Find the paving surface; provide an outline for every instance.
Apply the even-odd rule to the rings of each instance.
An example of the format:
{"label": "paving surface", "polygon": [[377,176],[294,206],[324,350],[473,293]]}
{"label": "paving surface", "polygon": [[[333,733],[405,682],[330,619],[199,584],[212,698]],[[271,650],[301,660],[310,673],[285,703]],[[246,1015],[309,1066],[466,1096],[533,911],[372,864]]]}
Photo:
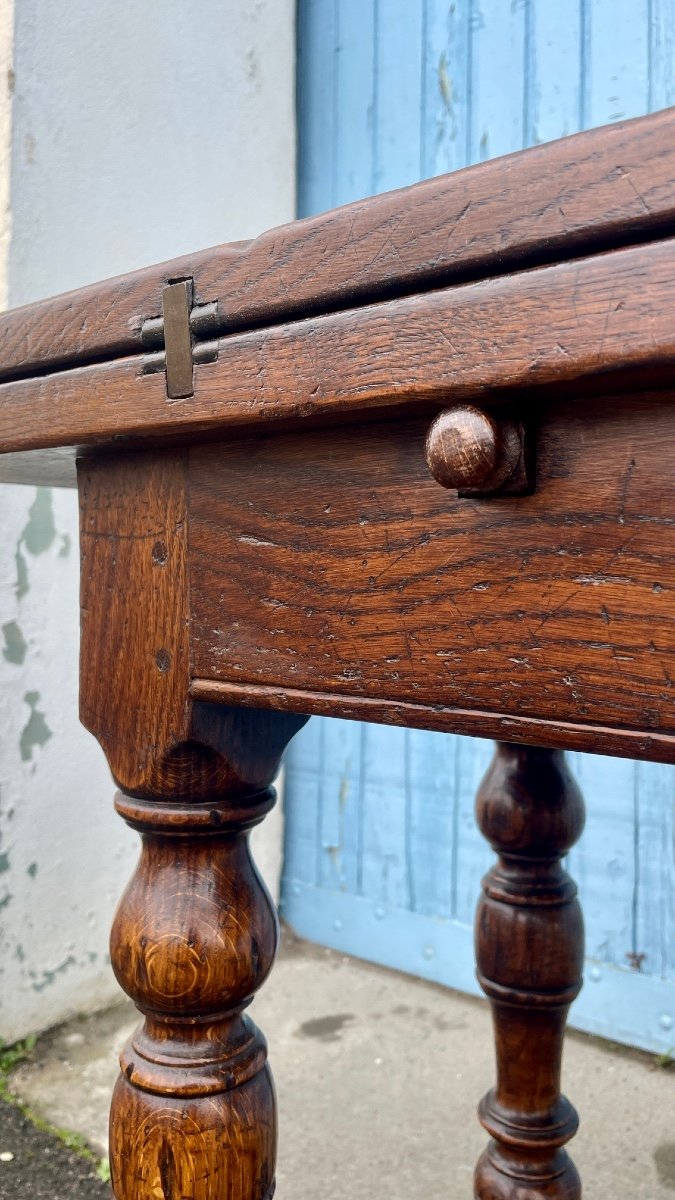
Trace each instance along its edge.
{"label": "paving surface", "polygon": [[[486,1140],[474,1117],[475,1102],[492,1082],[493,1068],[489,1017],[484,1003],[288,938],[272,977],[253,1005],[254,1016],[268,1036],[280,1102],[280,1146],[277,1196],[284,1200],[339,1200],[386,1195],[389,1200],[427,1200],[431,1195],[470,1199],[473,1165]],[[675,1071],[658,1069],[653,1059],[576,1033],[567,1039],[565,1088],[579,1109],[582,1125],[572,1148],[589,1196],[611,1196],[613,1200],[672,1200],[675,1195]],[[77,1131],[102,1151],[105,1143],[108,1100],[116,1072],[115,1054],[137,1021],[126,1004],[99,1017],[73,1022],[40,1042],[32,1063],[22,1066],[12,1078],[12,1087],[54,1124]],[[12,1178],[11,1166],[0,1163],[0,1198],[48,1196],[53,1200],[105,1195],[105,1188],[90,1180],[91,1191],[76,1191],[68,1179],[40,1193],[31,1185],[12,1191],[1,1181]]]}
{"label": "paving surface", "polygon": [[66,1147],[56,1138],[38,1129],[18,1109],[4,1102],[0,1102],[0,1154],[6,1158],[11,1154],[12,1158],[7,1162],[0,1159],[0,1197],[4,1200],[100,1200],[110,1197],[110,1187],[96,1177],[94,1166]]}

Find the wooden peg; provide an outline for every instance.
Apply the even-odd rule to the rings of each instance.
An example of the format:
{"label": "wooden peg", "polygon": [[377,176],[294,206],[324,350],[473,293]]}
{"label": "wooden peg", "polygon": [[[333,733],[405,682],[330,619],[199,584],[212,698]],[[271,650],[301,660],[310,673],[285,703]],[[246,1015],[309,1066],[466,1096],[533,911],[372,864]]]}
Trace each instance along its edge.
{"label": "wooden peg", "polygon": [[457,490],[461,497],[474,497],[524,493],[530,490],[525,458],[525,431],[522,423],[507,417],[496,417],[472,405],[463,404],[450,407],[439,414],[430,427],[426,441],[426,460],[432,476],[443,487]]}

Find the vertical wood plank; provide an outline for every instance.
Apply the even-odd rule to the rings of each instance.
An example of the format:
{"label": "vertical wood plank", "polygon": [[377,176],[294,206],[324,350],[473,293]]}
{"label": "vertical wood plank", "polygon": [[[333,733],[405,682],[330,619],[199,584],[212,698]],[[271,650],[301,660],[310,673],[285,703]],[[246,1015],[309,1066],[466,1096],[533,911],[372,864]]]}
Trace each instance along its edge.
{"label": "vertical wood plank", "polygon": [[335,160],[334,175],[334,205],[340,205],[372,194],[374,187],[374,164],[373,147],[375,88],[375,0],[338,0],[336,7],[336,84],[334,98],[336,127],[339,132],[333,143]]}
{"label": "vertical wood plank", "polygon": [[675,954],[673,948],[673,899],[675,892],[673,852],[675,831],[673,819],[675,802],[675,780],[672,769],[660,764],[636,764],[635,815],[636,886],[634,896],[634,937],[631,949],[635,957],[631,965],[642,973],[666,976],[673,970]]}
{"label": "vertical wood plank", "polygon": [[531,26],[528,47],[526,120],[525,139],[527,145],[538,144],[577,132],[582,126],[583,116],[582,65],[582,4],[569,3],[566,7],[565,19],[561,21],[560,6],[547,0],[533,0],[531,7]]}
{"label": "vertical wood plank", "polygon": [[420,116],[422,100],[421,64],[422,60],[423,3],[406,0],[376,0],[375,17],[375,87],[373,141],[373,192],[377,193],[416,182],[420,176]]}
{"label": "vertical wood plank", "polygon": [[471,9],[471,29],[470,52],[471,59],[469,157],[471,162],[483,161],[523,148],[526,117],[525,99],[528,85],[526,74],[528,59],[526,53],[526,37],[529,33],[529,13],[528,0],[512,0],[494,5],[486,0],[474,0]]}
{"label": "vertical wood plank", "polygon": [[319,885],[330,889],[358,891],[360,874],[361,834],[360,827],[361,819],[362,739],[360,726],[353,722],[338,720],[320,721],[322,733],[320,749],[322,791],[321,800]]}
{"label": "vertical wood plank", "polygon": [[570,853],[567,868],[579,884],[582,894],[586,934],[586,953],[589,958],[602,963],[614,963],[626,967],[633,942],[633,908],[636,877],[634,834],[635,777],[634,764],[604,756],[576,755],[571,765],[587,804],[586,828],[580,842]]}
{"label": "vertical wood plank", "polygon": [[361,892],[373,901],[405,908],[413,908],[415,888],[406,853],[406,828],[407,812],[405,788],[406,776],[406,740],[401,731],[388,726],[364,726],[365,734],[362,795],[363,821],[361,877]]}
{"label": "vertical wood plank", "polygon": [[455,763],[454,792],[456,843],[456,857],[453,884],[453,918],[468,927],[472,927],[475,913],[476,899],[480,892],[481,880],[493,861],[491,850],[476,828],[475,813],[476,796],[493,754],[492,742],[464,737],[456,738],[457,746]]}
{"label": "vertical wood plank", "polygon": [[453,793],[454,765],[458,739],[423,731],[408,731],[405,788],[409,812],[408,833],[408,853],[414,886],[414,911],[432,917],[451,917],[456,862],[454,821],[455,797]]}
{"label": "vertical wood plank", "polygon": [[468,2],[451,4],[446,0],[426,0],[421,69],[422,89],[420,120],[422,132],[422,153],[419,166],[421,177],[427,177],[461,168],[469,161],[469,123],[471,76],[471,6]]}
{"label": "vertical wood plank", "polygon": [[297,18],[297,103],[299,116],[298,125],[298,215],[303,216],[328,210],[335,204],[334,147],[338,135],[334,97],[336,82],[336,14],[337,0],[323,0],[319,4],[299,3]]}
{"label": "vertical wood plank", "polygon": [[650,0],[649,54],[648,107],[651,112],[672,105],[675,100],[675,0]]}
{"label": "vertical wood plank", "polygon": [[586,122],[589,127],[617,121],[644,114],[649,108],[649,0],[587,0],[588,8],[587,90]]}
{"label": "vertical wood plank", "polygon": [[294,881],[303,880],[316,884],[320,882],[320,859],[319,850],[321,835],[320,819],[325,770],[322,741],[322,722],[309,721],[304,731],[305,737],[294,739],[288,750],[285,765],[285,783],[284,794],[289,802],[285,803],[285,838],[282,889],[282,901],[285,887]]}

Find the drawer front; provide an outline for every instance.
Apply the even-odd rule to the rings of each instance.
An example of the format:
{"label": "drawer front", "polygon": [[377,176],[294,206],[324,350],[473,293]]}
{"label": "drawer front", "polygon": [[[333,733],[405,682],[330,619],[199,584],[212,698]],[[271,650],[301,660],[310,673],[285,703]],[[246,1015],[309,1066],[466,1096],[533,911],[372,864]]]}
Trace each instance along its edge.
{"label": "drawer front", "polygon": [[470,721],[437,718],[443,710],[666,734],[675,732],[672,680],[675,675],[675,514],[673,474],[675,411],[667,396],[551,402],[537,412],[535,492],[529,496],[468,500],[442,488],[430,477],[423,450],[429,419],[279,435],[199,448],[191,453],[189,540],[195,678],[389,704],[413,704],[429,711],[428,725],[469,729]]}

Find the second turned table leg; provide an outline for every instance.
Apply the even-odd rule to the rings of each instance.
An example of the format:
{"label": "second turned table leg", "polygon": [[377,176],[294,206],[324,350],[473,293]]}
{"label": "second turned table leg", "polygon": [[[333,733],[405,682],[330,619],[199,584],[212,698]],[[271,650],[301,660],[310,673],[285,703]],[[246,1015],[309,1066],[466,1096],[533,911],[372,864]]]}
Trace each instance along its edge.
{"label": "second turned table leg", "polygon": [[492,1138],[476,1169],[475,1200],[580,1200],[581,1186],[577,1171],[564,1146],[575,1134],[579,1120],[573,1107],[560,1091],[561,1056],[568,1007],[580,989],[583,958],[583,922],[574,884],[560,860],[580,835],[584,820],[583,800],[560,751],[500,743],[477,796],[478,826],[500,857],[485,879],[476,919],[476,950],[479,980],[491,1003],[496,1041],[497,1083],[480,1104],[479,1116]]}

